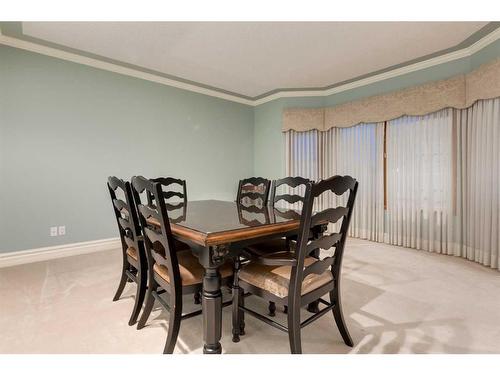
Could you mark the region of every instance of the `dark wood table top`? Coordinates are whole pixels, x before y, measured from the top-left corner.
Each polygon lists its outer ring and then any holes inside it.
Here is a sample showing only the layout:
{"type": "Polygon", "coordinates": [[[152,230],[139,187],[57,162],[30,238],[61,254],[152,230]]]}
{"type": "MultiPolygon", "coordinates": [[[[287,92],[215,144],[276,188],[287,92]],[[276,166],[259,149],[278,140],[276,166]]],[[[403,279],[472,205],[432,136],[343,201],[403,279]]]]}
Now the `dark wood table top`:
{"type": "MultiPolygon", "coordinates": [[[[175,237],[184,238],[203,246],[209,246],[235,242],[249,239],[298,230],[300,222],[300,211],[277,207],[266,206],[261,208],[251,207],[245,207],[234,202],[214,200],[202,200],[198,201],[188,201],[184,207],[168,210],[171,223],[171,229],[175,237]]],[[[151,224],[160,224],[151,220],[150,220],[151,224]]]]}

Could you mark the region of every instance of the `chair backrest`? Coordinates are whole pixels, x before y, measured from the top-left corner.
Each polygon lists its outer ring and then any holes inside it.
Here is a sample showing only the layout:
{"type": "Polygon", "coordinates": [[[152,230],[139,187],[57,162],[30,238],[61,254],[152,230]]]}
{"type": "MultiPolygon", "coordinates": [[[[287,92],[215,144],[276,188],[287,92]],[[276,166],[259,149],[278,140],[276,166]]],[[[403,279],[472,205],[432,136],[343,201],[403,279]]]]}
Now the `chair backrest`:
{"type": "Polygon", "coordinates": [[[288,191],[290,187],[291,188],[295,188],[302,185],[306,186],[311,180],[302,177],[296,176],[298,177],[286,177],[282,179],[274,180],[272,184],[270,202],[274,205],[279,202],[282,201],[292,204],[305,201],[304,200],[305,195],[296,193],[294,194],[277,194],[277,192],[280,187],[285,187],[288,191]]]}
{"type": "MultiPolygon", "coordinates": [[[[187,202],[187,189],[185,180],[169,177],[160,177],[156,178],[150,179],[150,181],[158,183],[162,185],[162,196],[166,202],[172,198],[177,197],[182,201],[175,204],[167,203],[167,208],[170,209],[180,207],[187,202]],[[166,189],[172,185],[179,185],[179,190],[170,189],[166,189]]],[[[153,203],[154,198],[149,192],[147,195],[148,199],[148,203],[153,203]]]]}
{"type": "Polygon", "coordinates": [[[305,187],[312,181],[306,178],[296,176],[298,177],[286,177],[282,179],[274,180],[272,183],[269,202],[273,205],[274,209],[273,211],[276,218],[278,216],[287,219],[296,219],[300,218],[300,213],[290,209],[300,202],[303,206],[305,192],[298,193],[289,193],[292,188],[296,188],[303,185],[305,187]],[[290,207],[285,207],[285,211],[278,207],[282,202],[287,202],[290,207]],[[285,193],[280,194],[279,190],[285,190],[285,193]]]}
{"type": "Polygon", "coordinates": [[[239,181],[238,191],[236,200],[238,204],[251,205],[259,205],[263,206],[267,205],[271,181],[267,179],[260,177],[252,177],[245,179],[239,181]]]}
{"type": "Polygon", "coordinates": [[[183,201],[185,202],[179,202],[181,203],[175,205],[171,205],[167,203],[166,204],[167,211],[169,211],[169,217],[170,223],[176,224],[185,221],[187,216],[187,205],[188,205],[187,201],[183,201]]]}
{"type": "Polygon", "coordinates": [[[148,262],[150,271],[155,263],[161,266],[165,266],[168,270],[170,282],[170,290],[176,290],[179,294],[181,286],[181,281],[174,239],[172,234],[165,200],[162,188],[162,184],[147,179],[141,176],[134,176],[132,180],[133,194],[136,201],[139,218],[144,237],[144,241],[148,258],[148,262]],[[145,192],[147,196],[151,196],[153,201],[143,204],[139,195],[145,192]]]}
{"type": "Polygon", "coordinates": [[[251,206],[245,206],[242,204],[238,204],[237,207],[239,219],[240,223],[249,226],[256,226],[270,223],[270,219],[269,210],[267,206],[258,207],[253,205],[251,206]]]}
{"type": "Polygon", "coordinates": [[[310,274],[321,274],[330,268],[333,275],[333,280],[338,284],[345,242],[359,183],[351,176],[334,176],[330,178],[314,183],[307,184],[301,218],[300,228],[295,256],[297,260],[297,265],[292,267],[289,298],[296,302],[300,299],[302,282],[310,274]],[[314,201],[322,194],[330,191],[339,196],[349,192],[346,206],[331,207],[313,214],[314,201]],[[312,229],[320,225],[324,225],[337,222],[342,219],[340,232],[329,234],[321,231],[314,240],[310,240],[310,234],[312,229]],[[329,249],[335,247],[334,254],[315,262],[311,265],[305,266],[305,258],[314,251],[318,249],[329,249]]]}
{"type": "Polygon", "coordinates": [[[125,251],[130,247],[135,248],[141,256],[142,250],[142,241],[140,241],[140,237],[141,233],[139,221],[134,201],[130,182],[118,178],[113,176],[109,176],[107,184],[118,226],[118,227],[123,250],[125,251]],[[121,197],[122,195],[124,199],[116,197],[118,192],[121,197]]]}

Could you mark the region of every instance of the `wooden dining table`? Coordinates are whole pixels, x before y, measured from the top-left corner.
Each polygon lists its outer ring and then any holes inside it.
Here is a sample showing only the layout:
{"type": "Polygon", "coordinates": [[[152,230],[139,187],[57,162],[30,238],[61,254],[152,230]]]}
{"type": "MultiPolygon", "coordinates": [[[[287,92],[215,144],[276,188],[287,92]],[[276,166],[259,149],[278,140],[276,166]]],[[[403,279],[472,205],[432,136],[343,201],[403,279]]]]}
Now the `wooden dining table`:
{"type": "Polygon", "coordinates": [[[169,210],[169,218],[171,225],[171,230],[175,238],[188,244],[204,269],[202,300],[204,354],[219,354],[223,351],[220,342],[222,331],[222,306],[221,277],[218,270],[220,266],[231,258],[236,256],[246,246],[268,239],[298,234],[300,219],[300,212],[283,208],[268,206],[259,208],[254,206],[246,207],[231,201],[210,200],[188,201],[182,207],[169,210]]]}

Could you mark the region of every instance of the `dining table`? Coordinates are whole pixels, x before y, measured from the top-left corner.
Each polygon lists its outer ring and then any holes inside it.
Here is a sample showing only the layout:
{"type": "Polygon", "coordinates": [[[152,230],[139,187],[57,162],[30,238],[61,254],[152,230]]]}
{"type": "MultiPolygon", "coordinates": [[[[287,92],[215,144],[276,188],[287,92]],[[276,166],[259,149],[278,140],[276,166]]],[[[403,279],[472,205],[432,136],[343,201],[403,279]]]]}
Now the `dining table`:
{"type": "Polygon", "coordinates": [[[188,244],[204,270],[202,296],[203,354],[219,354],[223,351],[220,342],[222,334],[222,310],[223,304],[221,288],[221,276],[218,270],[221,265],[240,254],[246,246],[269,239],[296,235],[299,229],[300,221],[300,211],[284,207],[268,206],[245,206],[233,201],[210,200],[186,201],[182,206],[172,206],[168,211],[172,234],[178,240],[188,244]]]}

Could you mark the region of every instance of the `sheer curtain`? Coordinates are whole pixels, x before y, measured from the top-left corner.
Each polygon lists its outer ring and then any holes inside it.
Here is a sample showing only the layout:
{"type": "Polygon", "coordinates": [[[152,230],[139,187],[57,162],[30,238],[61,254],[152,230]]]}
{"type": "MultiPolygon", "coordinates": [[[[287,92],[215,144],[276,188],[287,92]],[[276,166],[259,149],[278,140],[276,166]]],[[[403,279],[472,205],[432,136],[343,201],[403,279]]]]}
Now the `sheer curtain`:
{"type": "Polygon", "coordinates": [[[460,245],[455,249],[454,254],[496,269],[500,270],[500,239],[499,235],[500,229],[500,98],[479,101],[467,109],[456,111],[456,154],[457,202],[456,206],[457,214],[457,231],[460,237],[460,245]]]}
{"type": "MultiPolygon", "coordinates": [[[[359,188],[349,232],[351,236],[378,241],[383,241],[383,222],[384,218],[383,195],[383,123],[362,124],[348,128],[333,128],[324,132],[315,131],[301,132],[290,131],[285,133],[286,141],[286,165],[287,175],[293,176],[298,175],[317,181],[335,175],[351,175],[359,181],[359,188]]],[[[343,201],[345,197],[336,198],[333,194],[329,195],[325,194],[319,202],[319,208],[333,204],[334,198],[343,201]]]]}
{"type": "MultiPolygon", "coordinates": [[[[386,145],[386,174],[384,183],[384,124],[363,124],[347,128],[333,128],[328,131],[285,132],[286,154],[286,170],[288,175],[300,175],[315,180],[323,179],[336,174],[348,174],[358,179],[360,185],[349,234],[356,237],[440,253],[459,256],[499,270],[500,264],[500,98],[479,101],[464,110],[447,109],[423,116],[404,116],[387,122],[385,133],[386,145]],[[384,212],[384,186],[387,205],[384,212]]],[[[319,202],[320,208],[332,204],[333,196],[326,196],[319,202]]]]}
{"type": "Polygon", "coordinates": [[[322,156],[319,149],[321,132],[314,130],[303,132],[297,132],[292,130],[285,133],[285,148],[286,170],[287,176],[301,176],[316,181],[321,178],[321,160],[322,156]]]}
{"type": "Polygon", "coordinates": [[[447,253],[454,245],[453,232],[452,187],[452,134],[453,112],[450,108],[429,115],[421,116],[404,116],[388,122],[386,130],[387,148],[387,242],[391,244],[442,253],[447,253]]]}

